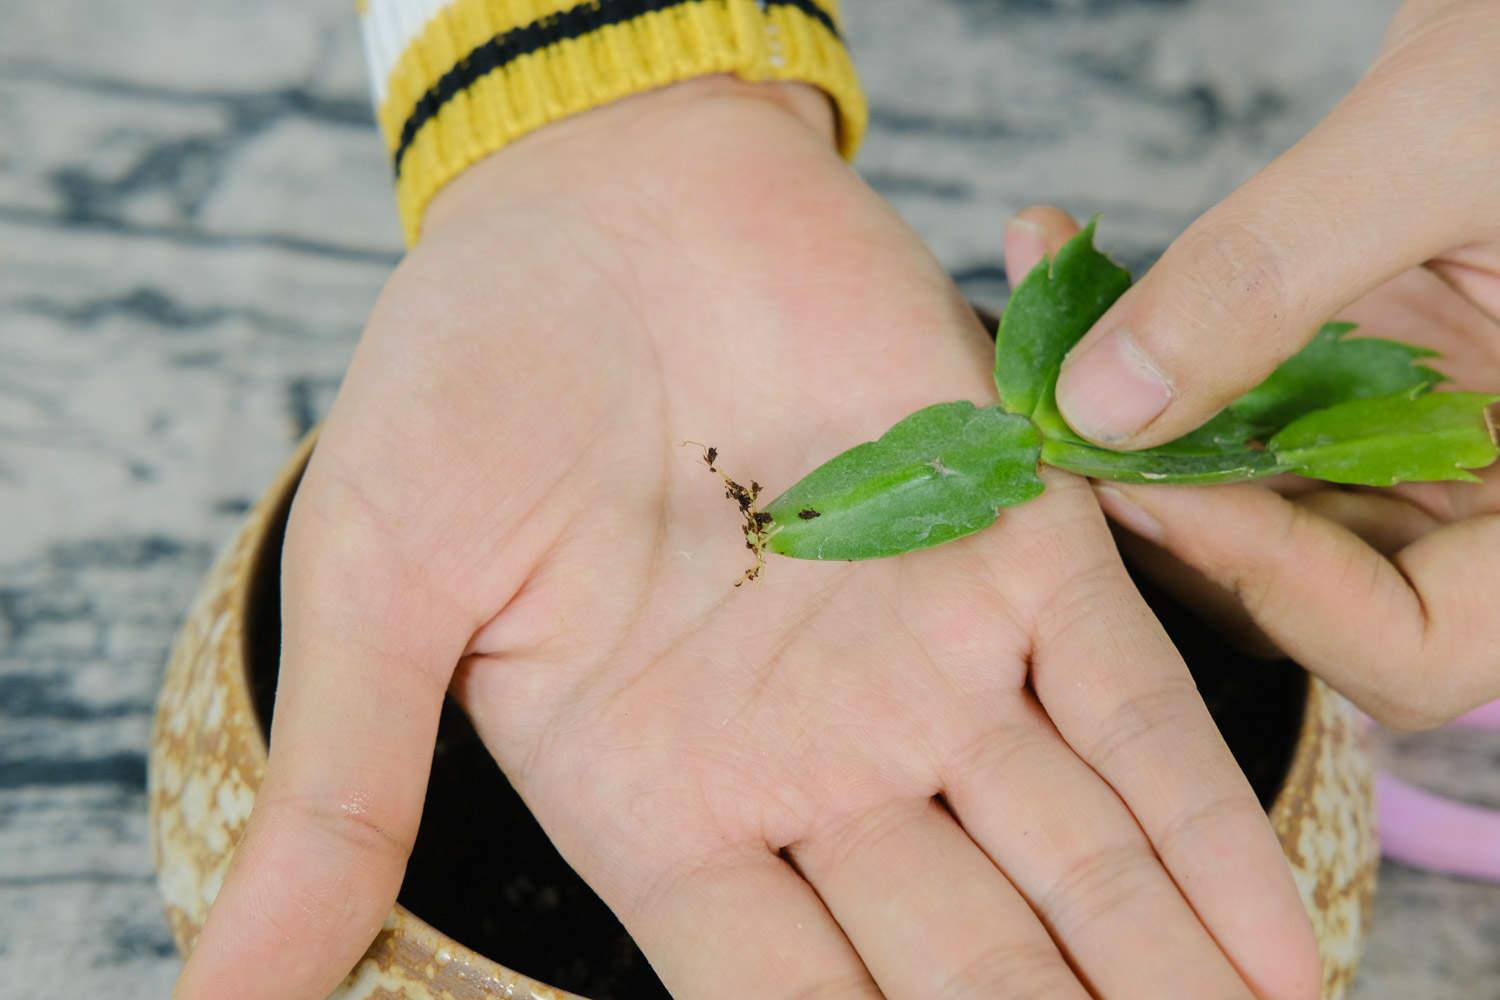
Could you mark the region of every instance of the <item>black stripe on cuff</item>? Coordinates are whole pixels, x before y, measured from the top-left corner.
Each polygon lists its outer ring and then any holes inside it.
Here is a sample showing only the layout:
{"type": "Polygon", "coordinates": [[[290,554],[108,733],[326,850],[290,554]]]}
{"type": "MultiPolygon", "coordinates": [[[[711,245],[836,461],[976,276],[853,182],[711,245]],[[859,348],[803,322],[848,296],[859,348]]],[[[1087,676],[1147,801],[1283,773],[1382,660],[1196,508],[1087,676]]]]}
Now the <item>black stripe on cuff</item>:
{"type": "MultiPolygon", "coordinates": [[[[647,14],[703,0],[593,0],[500,34],[476,47],[440,78],[418,101],[404,124],[393,158],[395,172],[399,176],[403,159],[419,131],[440,112],[443,106],[483,77],[520,58],[564,41],[584,36],[604,27],[626,22],[647,14]]],[[[763,6],[785,6],[794,7],[822,25],[837,39],[840,35],[830,16],[810,0],[761,0],[763,6]]]]}

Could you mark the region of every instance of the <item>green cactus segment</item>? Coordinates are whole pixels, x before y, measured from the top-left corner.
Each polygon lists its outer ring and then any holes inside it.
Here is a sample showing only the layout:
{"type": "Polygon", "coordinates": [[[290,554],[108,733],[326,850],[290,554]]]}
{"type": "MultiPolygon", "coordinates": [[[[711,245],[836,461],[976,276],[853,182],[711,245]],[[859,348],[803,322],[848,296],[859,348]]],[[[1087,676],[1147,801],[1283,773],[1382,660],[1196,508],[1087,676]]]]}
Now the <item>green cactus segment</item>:
{"type": "Polygon", "coordinates": [[[1270,439],[1269,448],[1283,465],[1300,475],[1333,482],[1373,486],[1389,486],[1404,482],[1455,480],[1478,481],[1470,470],[1486,467],[1498,458],[1494,427],[1488,409],[1500,396],[1459,391],[1414,395],[1409,392],[1353,401],[1311,413],[1293,422],[1270,439]]]}
{"type": "MultiPolygon", "coordinates": [[[[1130,274],[1093,246],[1094,221],[1064,245],[1052,259],[1043,259],[1014,289],[1004,311],[996,335],[995,383],[1005,409],[1031,417],[1048,433],[1056,410],[1053,391],[1064,357],[1130,285],[1130,274]]],[[[1057,429],[1067,429],[1058,417],[1057,429]]]]}
{"type": "Polygon", "coordinates": [[[1130,483],[1206,485],[1255,479],[1288,471],[1275,455],[1267,451],[1246,448],[1203,453],[1137,452],[1115,452],[1076,441],[1049,439],[1043,443],[1042,460],[1047,464],[1092,478],[1130,483]]]}
{"type": "Polygon", "coordinates": [[[900,421],[876,441],[860,444],[825,463],[764,509],[772,522],[764,531],[768,551],[804,559],[853,560],[893,555],[942,543],[974,532],[994,522],[999,509],[1029,500],[1043,491],[1036,469],[1042,440],[1029,420],[994,407],[980,408],[969,402],[950,402],[925,408],[900,421]]]}

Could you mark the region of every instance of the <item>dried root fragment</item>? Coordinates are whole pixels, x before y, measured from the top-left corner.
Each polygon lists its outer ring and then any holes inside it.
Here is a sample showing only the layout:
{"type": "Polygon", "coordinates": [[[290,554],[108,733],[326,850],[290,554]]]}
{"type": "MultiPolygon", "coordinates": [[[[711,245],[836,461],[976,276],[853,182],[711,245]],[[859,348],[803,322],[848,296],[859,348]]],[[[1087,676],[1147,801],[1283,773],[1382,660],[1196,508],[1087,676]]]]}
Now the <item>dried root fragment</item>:
{"type": "Polygon", "coordinates": [[[709,470],[720,476],[725,485],[725,497],[734,501],[743,519],[743,528],[746,546],[754,555],[754,564],[746,570],[735,586],[757,579],[765,565],[765,546],[776,530],[772,516],[760,510],[755,505],[763,487],[752,479],[747,486],[741,484],[722,471],[716,464],[719,454],[718,448],[693,441],[684,441],[683,446],[691,445],[703,449],[703,459],[709,470]]]}

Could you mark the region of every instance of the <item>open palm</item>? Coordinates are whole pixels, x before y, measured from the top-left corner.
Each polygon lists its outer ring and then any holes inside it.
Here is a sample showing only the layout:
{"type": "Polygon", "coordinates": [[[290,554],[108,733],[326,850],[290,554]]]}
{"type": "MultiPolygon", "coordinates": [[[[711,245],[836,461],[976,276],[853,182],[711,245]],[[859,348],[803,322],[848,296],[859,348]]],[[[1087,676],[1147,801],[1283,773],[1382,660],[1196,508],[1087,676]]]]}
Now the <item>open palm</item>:
{"type": "Polygon", "coordinates": [[[423,242],[392,279],[363,340],[294,506],[284,580],[285,648],[269,771],[247,836],[181,985],[182,996],[323,996],[355,961],[393,901],[416,826],[442,696],[451,685],[502,768],[566,857],[616,911],[676,996],[1315,996],[1318,976],[1308,928],[1272,834],[1169,642],[1127,580],[1086,482],[1049,473],[1047,493],[979,535],[929,551],[863,565],[775,561],[753,585],[733,586],[749,562],[735,511],[689,438],[718,446],[722,468],[777,492],[818,463],[931,401],[992,399],[988,342],[960,296],[911,231],[839,161],[798,102],[726,81],[700,81],[558,124],[470,171],[435,203],[423,242]]]}

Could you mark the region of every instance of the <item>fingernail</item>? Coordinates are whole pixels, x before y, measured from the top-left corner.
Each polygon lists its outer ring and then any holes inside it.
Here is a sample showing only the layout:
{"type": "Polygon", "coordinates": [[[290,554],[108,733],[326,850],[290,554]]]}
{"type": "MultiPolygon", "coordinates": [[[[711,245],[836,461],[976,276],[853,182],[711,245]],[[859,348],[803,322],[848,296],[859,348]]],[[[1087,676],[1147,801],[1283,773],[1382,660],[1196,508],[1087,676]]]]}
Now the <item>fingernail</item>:
{"type": "Polygon", "coordinates": [[[1032,267],[1046,255],[1046,245],[1043,232],[1038,225],[1022,217],[1012,217],[1005,224],[1003,236],[1003,251],[1009,277],[1013,283],[1018,283],[1032,267]]]}
{"type": "Polygon", "coordinates": [[[1161,542],[1164,533],[1162,525],[1156,518],[1117,488],[1111,486],[1095,485],[1095,494],[1101,506],[1109,517],[1136,535],[1153,542],[1161,542]]]}
{"type": "Polygon", "coordinates": [[[1139,347],[1129,332],[1119,329],[1094,342],[1079,355],[1070,355],[1064,362],[1056,388],[1058,405],[1069,424],[1085,437],[1107,443],[1122,441],[1138,433],[1165,410],[1173,395],[1170,382],[1139,347]]]}

